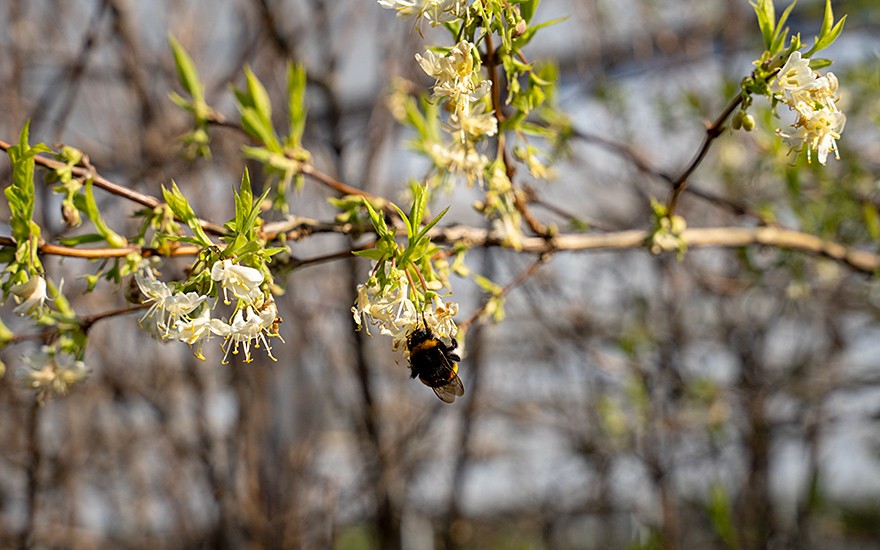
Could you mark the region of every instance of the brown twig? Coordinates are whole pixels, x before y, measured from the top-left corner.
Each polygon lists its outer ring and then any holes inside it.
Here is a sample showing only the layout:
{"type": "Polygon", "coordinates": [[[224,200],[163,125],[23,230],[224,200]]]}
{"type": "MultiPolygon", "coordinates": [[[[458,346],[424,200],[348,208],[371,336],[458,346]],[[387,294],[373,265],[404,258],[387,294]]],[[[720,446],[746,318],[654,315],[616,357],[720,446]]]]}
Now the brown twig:
{"type": "MultiPolygon", "coordinates": [[[[822,239],[814,235],[799,231],[774,227],[715,227],[687,229],[680,235],[689,248],[705,248],[718,247],[727,248],[762,245],[783,249],[796,250],[833,259],[861,272],[872,273],[880,269],[880,255],[846,245],[822,239]]],[[[505,243],[502,236],[494,232],[469,226],[452,226],[445,228],[434,228],[428,233],[432,240],[438,243],[511,248],[525,253],[544,254],[559,251],[621,250],[644,247],[650,233],[645,230],[629,230],[598,234],[559,234],[550,239],[542,237],[524,237],[517,248],[505,243]]],[[[156,250],[134,246],[118,248],[102,248],[82,249],[45,243],[40,245],[40,253],[93,259],[100,258],[122,257],[133,252],[146,256],[159,254],[156,250]]],[[[189,256],[198,254],[200,248],[196,246],[181,246],[167,253],[172,256],[189,256]]],[[[0,246],[15,246],[15,241],[8,237],[0,237],[0,246]]],[[[343,258],[342,252],[328,255],[327,259],[343,258]]],[[[347,233],[341,225],[337,232],[347,233]]]]}
{"type": "Polygon", "coordinates": [[[538,271],[537,270],[550,259],[551,253],[542,254],[510,282],[497,293],[486,298],[478,309],[467,319],[458,325],[460,332],[465,333],[470,329],[471,325],[477,321],[482,314],[487,310],[493,299],[505,296],[513,290],[520,286],[538,271]]]}
{"type": "MultiPolygon", "coordinates": [[[[660,170],[653,166],[636,151],[630,147],[610,140],[600,135],[573,129],[572,137],[598,146],[626,160],[636,168],[639,172],[661,180],[674,189],[676,178],[670,174],[660,170]]],[[[706,191],[689,186],[688,189],[691,194],[707,201],[717,206],[725,208],[738,215],[748,215],[760,220],[765,221],[760,213],[746,206],[706,191]]]]}
{"type": "MultiPolygon", "coordinates": [[[[873,273],[880,269],[880,255],[831,241],[824,240],[811,234],[798,231],[773,227],[715,227],[711,228],[694,228],[686,230],[680,235],[689,248],[733,248],[760,245],[805,252],[813,255],[831,258],[860,272],[873,273]]],[[[642,248],[650,234],[647,230],[628,230],[604,234],[561,234],[550,240],[539,237],[528,237],[521,240],[519,250],[526,253],[543,254],[558,251],[618,250],[642,248]]],[[[505,244],[502,236],[494,232],[466,226],[455,226],[443,229],[435,229],[429,233],[433,241],[439,243],[458,243],[476,246],[512,247],[505,244]]]]}
{"type": "MultiPolygon", "coordinates": [[[[95,323],[107,319],[143,310],[148,304],[140,304],[97,313],[89,316],[78,317],[75,322],[81,327],[84,332],[88,332],[95,323]]],[[[52,328],[36,333],[14,334],[9,342],[14,344],[26,341],[33,340],[49,342],[58,335],[59,328],[52,328]]]]}
{"type": "MultiPolygon", "coordinates": [[[[71,171],[74,176],[80,178],[91,178],[95,186],[108,192],[149,208],[156,208],[164,203],[158,198],[138,192],[108,180],[93,170],[80,166],[74,166],[71,171]]],[[[67,166],[62,162],[39,155],[34,155],[35,164],[51,170],[55,170],[67,166]]],[[[209,221],[200,220],[199,224],[205,231],[217,235],[223,235],[227,233],[224,228],[209,221]]],[[[13,145],[0,139],[0,148],[5,152],[13,145]]]]}
{"type": "Polygon", "coordinates": [[[351,195],[364,197],[383,206],[387,201],[371,193],[337,180],[331,176],[321,171],[309,163],[304,163],[300,169],[301,173],[310,177],[316,181],[334,190],[343,195],[351,195]]]}
{"type": "MultiPolygon", "coordinates": [[[[160,253],[155,249],[132,245],[116,248],[78,248],[42,242],[39,246],[39,252],[42,254],[66,257],[73,257],[89,259],[114,258],[124,257],[132,253],[137,253],[145,257],[160,255],[171,256],[190,256],[197,255],[202,249],[193,245],[179,246],[166,253],[160,253]]],[[[0,246],[7,246],[12,247],[16,246],[15,240],[9,237],[0,236],[0,246]]]]}
{"type": "MultiPolygon", "coordinates": [[[[503,112],[501,100],[501,92],[502,84],[498,75],[498,62],[496,52],[493,45],[492,35],[490,33],[485,36],[486,52],[486,64],[491,84],[491,99],[496,120],[500,129],[505,119],[503,112]]],[[[548,235],[548,228],[536,218],[529,209],[526,201],[514,184],[512,194],[515,206],[530,229],[537,235],[548,235]]],[[[498,151],[504,164],[507,177],[513,186],[515,175],[515,169],[505,146],[505,137],[500,130],[497,137],[498,145],[498,151]]]]}
{"type": "Polygon", "coordinates": [[[667,208],[668,216],[672,216],[675,212],[680,195],[687,187],[687,180],[703,160],[715,139],[723,132],[725,128],[724,124],[727,119],[742,102],[742,95],[738,95],[732,99],[724,110],[711,124],[707,126],[702,145],[688,166],[683,170],[681,174],[672,181],[673,187],[668,203],[667,208]]]}

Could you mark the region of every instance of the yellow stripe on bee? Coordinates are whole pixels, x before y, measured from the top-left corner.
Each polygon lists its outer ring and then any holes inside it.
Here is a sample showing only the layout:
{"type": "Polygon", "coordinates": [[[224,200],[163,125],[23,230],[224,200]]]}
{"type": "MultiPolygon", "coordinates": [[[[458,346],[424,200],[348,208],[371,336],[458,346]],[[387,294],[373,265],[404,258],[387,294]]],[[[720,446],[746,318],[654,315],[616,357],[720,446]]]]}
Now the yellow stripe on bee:
{"type": "Polygon", "coordinates": [[[439,342],[438,340],[425,340],[412,348],[411,353],[415,353],[432,349],[438,346],[439,342]]]}

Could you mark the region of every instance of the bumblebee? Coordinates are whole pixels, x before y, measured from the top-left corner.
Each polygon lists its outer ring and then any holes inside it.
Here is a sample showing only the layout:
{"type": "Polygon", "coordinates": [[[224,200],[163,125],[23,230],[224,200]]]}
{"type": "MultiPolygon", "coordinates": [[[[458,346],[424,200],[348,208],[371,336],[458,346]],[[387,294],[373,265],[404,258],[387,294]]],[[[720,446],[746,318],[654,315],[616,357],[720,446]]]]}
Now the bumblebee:
{"type": "Polygon", "coordinates": [[[423,384],[430,387],[439,398],[446,403],[452,403],[456,397],[464,395],[464,387],[457,373],[458,367],[457,363],[461,361],[460,357],[455,351],[458,342],[453,338],[450,346],[441,341],[430,329],[426,327],[415,330],[407,336],[407,346],[412,379],[418,377],[423,384]]]}

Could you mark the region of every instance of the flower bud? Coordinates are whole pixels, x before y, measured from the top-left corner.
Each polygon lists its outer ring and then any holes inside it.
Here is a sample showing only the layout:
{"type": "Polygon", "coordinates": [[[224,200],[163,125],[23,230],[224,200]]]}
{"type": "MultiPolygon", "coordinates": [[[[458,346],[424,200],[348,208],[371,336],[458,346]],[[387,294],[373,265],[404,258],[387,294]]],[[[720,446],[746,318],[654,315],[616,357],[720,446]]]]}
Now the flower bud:
{"type": "Polygon", "coordinates": [[[128,242],[124,237],[114,233],[107,236],[107,241],[108,245],[114,248],[121,248],[127,246],[128,242]]]}
{"type": "Polygon", "coordinates": [[[70,146],[62,146],[61,156],[69,163],[74,165],[79,164],[83,157],[83,153],[80,150],[70,146]]]}
{"type": "Polygon", "coordinates": [[[61,208],[62,212],[62,217],[64,222],[68,228],[78,227],[82,221],[79,210],[75,207],[72,201],[64,201],[61,208]]]}
{"type": "Polygon", "coordinates": [[[738,130],[742,128],[744,115],[743,111],[740,110],[734,113],[733,117],[731,121],[731,126],[733,130],[738,130]]]}

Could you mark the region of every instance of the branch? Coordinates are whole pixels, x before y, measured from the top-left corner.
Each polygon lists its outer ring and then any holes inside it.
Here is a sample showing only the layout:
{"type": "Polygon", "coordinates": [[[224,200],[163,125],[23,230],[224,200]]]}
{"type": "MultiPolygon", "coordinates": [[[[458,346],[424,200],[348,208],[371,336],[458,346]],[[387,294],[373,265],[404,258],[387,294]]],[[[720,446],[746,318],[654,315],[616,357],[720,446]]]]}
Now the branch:
{"type": "MultiPolygon", "coordinates": [[[[93,170],[80,166],[74,166],[71,173],[78,178],[92,178],[94,185],[108,192],[149,208],[156,208],[164,203],[158,198],[138,192],[108,180],[93,170]]],[[[34,158],[36,164],[51,170],[56,170],[67,165],[56,160],[37,155],[34,158]]],[[[217,235],[226,235],[226,230],[220,226],[208,221],[200,220],[199,224],[205,231],[217,235]]],[[[6,153],[11,145],[0,139],[0,148],[6,153]]]]}
{"type": "Polygon", "coordinates": [[[497,139],[499,153],[504,164],[507,176],[513,187],[512,195],[514,200],[514,205],[530,229],[537,235],[548,235],[548,228],[533,215],[523,197],[514,184],[515,178],[515,170],[505,144],[505,136],[501,130],[505,119],[501,99],[501,90],[502,86],[498,74],[498,57],[493,45],[492,34],[488,33],[485,37],[486,51],[486,64],[491,84],[491,99],[495,117],[497,121],[498,131],[497,139]]]}
{"type": "Polygon", "coordinates": [[[699,150],[691,162],[678,177],[673,180],[673,189],[668,204],[668,216],[671,217],[675,212],[679,196],[687,188],[687,180],[705,157],[712,143],[724,131],[724,122],[742,102],[742,95],[738,95],[731,100],[725,109],[711,124],[707,126],[703,142],[699,150]]]}
{"type": "MultiPolygon", "coordinates": [[[[861,272],[872,274],[880,269],[880,255],[875,253],[827,240],[808,233],[774,227],[716,227],[686,229],[681,237],[689,248],[723,247],[730,248],[759,245],[805,252],[813,255],[828,257],[861,272]]],[[[598,234],[560,234],[551,238],[539,237],[524,237],[518,250],[504,242],[504,237],[495,232],[464,225],[458,225],[445,228],[434,228],[428,234],[435,243],[465,245],[471,247],[500,247],[533,254],[544,254],[559,251],[620,250],[646,247],[645,243],[651,233],[646,230],[629,230],[598,234]]],[[[44,254],[91,259],[121,257],[131,253],[138,253],[146,257],[160,254],[156,249],[131,246],[116,248],[76,248],[42,242],[39,251],[44,254]]],[[[297,221],[281,222],[273,227],[269,236],[276,238],[284,231],[290,240],[299,240],[316,231],[350,234],[362,231],[350,224],[334,225],[303,218],[297,221]]],[[[202,248],[187,245],[175,248],[165,255],[176,256],[196,256],[202,248]]],[[[313,259],[293,261],[307,264],[344,257],[342,251],[313,259]]],[[[0,237],[0,246],[15,246],[15,241],[8,237],[0,237]]]]}
{"type": "MultiPolygon", "coordinates": [[[[388,201],[376,195],[370,193],[337,180],[316,168],[312,164],[306,163],[301,166],[300,171],[302,174],[306,175],[343,195],[352,195],[364,197],[386,208],[388,201]]],[[[388,211],[394,211],[393,208],[388,211]]]]}
{"type": "Polygon", "coordinates": [[[494,294],[486,298],[478,309],[467,319],[458,325],[459,330],[463,333],[467,332],[472,324],[484,313],[491,303],[492,299],[505,296],[524,283],[537,272],[538,268],[549,260],[550,253],[541,255],[516,277],[496,294],[494,294]]]}
{"type": "MultiPolygon", "coordinates": [[[[84,332],[88,332],[95,323],[108,319],[134,312],[141,311],[146,308],[148,304],[139,304],[98,313],[88,316],[84,316],[73,320],[80,326],[84,332]]],[[[48,342],[59,334],[60,329],[56,326],[38,333],[18,334],[14,334],[10,341],[11,344],[19,343],[30,340],[35,340],[48,342]]]]}
{"type": "MultiPolygon", "coordinates": [[[[89,259],[115,258],[124,257],[132,253],[137,253],[144,257],[161,255],[168,256],[193,256],[198,254],[203,248],[192,245],[179,246],[166,253],[161,253],[155,249],[132,245],[116,248],[81,248],[52,244],[41,241],[39,248],[40,254],[89,259]]],[[[16,242],[13,238],[0,236],[0,246],[16,247],[16,242]]]]}
{"type": "MultiPolygon", "coordinates": [[[[754,245],[763,245],[783,249],[795,250],[830,258],[861,272],[872,274],[880,269],[880,255],[838,243],[825,240],[810,234],[798,231],[771,227],[744,228],[740,227],[689,228],[680,235],[689,248],[721,247],[732,248],[754,245]]],[[[522,238],[520,252],[543,254],[558,251],[617,250],[643,248],[650,234],[647,230],[629,230],[603,234],[562,234],[549,239],[538,237],[522,238]]],[[[435,229],[429,233],[434,242],[450,244],[454,243],[472,246],[490,246],[512,248],[503,242],[503,237],[495,232],[464,226],[455,226],[443,229],[435,229]]]]}
{"type": "MultiPolygon", "coordinates": [[[[636,168],[639,172],[660,180],[674,188],[676,179],[672,175],[653,166],[641,155],[631,147],[608,139],[600,135],[573,129],[571,137],[593,144],[626,160],[636,168]]],[[[715,205],[727,208],[737,215],[749,215],[757,219],[764,221],[760,214],[746,206],[734,202],[729,199],[689,186],[690,193],[715,205]]]]}

